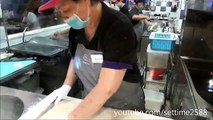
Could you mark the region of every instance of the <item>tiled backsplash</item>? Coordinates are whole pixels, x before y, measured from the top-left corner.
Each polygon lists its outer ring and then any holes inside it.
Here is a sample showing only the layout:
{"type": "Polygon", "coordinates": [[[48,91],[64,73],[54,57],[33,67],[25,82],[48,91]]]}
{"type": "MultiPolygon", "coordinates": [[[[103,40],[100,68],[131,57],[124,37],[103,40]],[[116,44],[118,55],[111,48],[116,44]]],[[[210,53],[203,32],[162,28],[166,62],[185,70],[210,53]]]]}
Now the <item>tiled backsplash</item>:
{"type": "Polygon", "coordinates": [[[183,20],[185,15],[186,1],[187,0],[151,0],[150,3],[151,1],[151,6],[155,6],[156,7],[154,12],[156,14],[167,14],[171,17],[175,18],[175,26],[176,24],[175,29],[176,27],[177,31],[181,31],[183,20]],[[175,11],[175,7],[176,5],[177,9],[175,11]]]}
{"type": "Polygon", "coordinates": [[[165,1],[157,1],[155,2],[151,2],[151,6],[156,6],[155,12],[160,13],[168,13],[172,12],[172,7],[175,5],[177,5],[177,2],[165,1]]]}
{"type": "Polygon", "coordinates": [[[156,7],[154,12],[158,14],[160,13],[164,14],[168,14],[173,12],[173,13],[177,12],[174,10],[175,6],[177,7],[178,1],[172,0],[174,1],[168,0],[151,0],[153,1],[149,1],[151,2],[151,6],[155,6],[156,7]]]}

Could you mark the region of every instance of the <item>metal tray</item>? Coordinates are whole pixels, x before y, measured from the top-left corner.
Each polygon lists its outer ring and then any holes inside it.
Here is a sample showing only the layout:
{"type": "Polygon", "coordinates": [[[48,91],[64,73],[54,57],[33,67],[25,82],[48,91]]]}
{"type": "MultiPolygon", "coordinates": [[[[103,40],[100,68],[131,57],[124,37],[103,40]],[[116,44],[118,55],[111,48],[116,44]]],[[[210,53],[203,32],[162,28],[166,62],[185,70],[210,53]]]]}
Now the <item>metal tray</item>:
{"type": "Polygon", "coordinates": [[[65,39],[53,40],[48,37],[35,37],[27,41],[10,47],[10,50],[15,53],[24,54],[39,56],[51,57],[56,55],[67,49],[68,49],[68,38],[66,41],[65,39]]]}

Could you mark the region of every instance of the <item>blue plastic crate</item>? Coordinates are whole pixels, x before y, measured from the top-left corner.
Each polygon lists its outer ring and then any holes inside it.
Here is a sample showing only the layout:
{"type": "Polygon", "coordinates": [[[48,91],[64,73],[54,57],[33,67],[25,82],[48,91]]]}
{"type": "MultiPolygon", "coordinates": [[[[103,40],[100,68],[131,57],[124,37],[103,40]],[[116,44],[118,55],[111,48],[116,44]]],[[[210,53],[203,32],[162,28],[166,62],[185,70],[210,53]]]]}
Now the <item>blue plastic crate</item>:
{"type": "Polygon", "coordinates": [[[154,50],[171,51],[174,47],[175,45],[175,42],[170,41],[166,40],[152,40],[151,43],[151,49],[154,50]]]}
{"type": "Polygon", "coordinates": [[[178,36],[176,34],[170,33],[166,33],[152,32],[149,37],[149,38],[151,41],[151,49],[154,50],[169,51],[170,51],[174,48],[175,44],[176,39],[177,41],[178,36]]]}

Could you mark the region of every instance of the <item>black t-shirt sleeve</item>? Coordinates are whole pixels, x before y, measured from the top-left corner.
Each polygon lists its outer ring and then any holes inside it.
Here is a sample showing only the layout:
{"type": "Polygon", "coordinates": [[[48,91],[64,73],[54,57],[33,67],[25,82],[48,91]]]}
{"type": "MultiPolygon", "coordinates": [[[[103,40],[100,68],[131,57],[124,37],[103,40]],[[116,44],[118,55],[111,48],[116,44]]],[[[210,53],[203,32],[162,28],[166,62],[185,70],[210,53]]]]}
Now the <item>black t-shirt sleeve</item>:
{"type": "Polygon", "coordinates": [[[137,8],[135,7],[130,10],[130,14],[131,20],[133,25],[136,25],[139,21],[134,20],[131,18],[135,15],[139,15],[139,12],[137,8]]]}
{"type": "Polygon", "coordinates": [[[132,25],[128,19],[127,18],[124,20],[119,20],[111,25],[111,26],[106,34],[106,36],[102,46],[103,46],[103,63],[102,67],[104,67],[116,69],[132,69],[133,65],[135,64],[137,60],[136,55],[136,39],[134,31],[132,25]]]}
{"type": "Polygon", "coordinates": [[[138,15],[139,13],[137,9],[138,8],[133,7],[135,8],[133,8],[130,10],[130,14],[133,16],[134,15],[138,15]]]}

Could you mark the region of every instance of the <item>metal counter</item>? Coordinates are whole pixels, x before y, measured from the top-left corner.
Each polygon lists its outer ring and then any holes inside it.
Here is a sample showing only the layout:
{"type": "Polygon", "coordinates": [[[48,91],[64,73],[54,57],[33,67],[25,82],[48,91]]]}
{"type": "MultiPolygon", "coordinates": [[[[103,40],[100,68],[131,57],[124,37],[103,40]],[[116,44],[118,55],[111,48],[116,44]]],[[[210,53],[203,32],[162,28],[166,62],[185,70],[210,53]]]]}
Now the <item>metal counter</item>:
{"type": "Polygon", "coordinates": [[[213,112],[208,109],[213,109],[213,106],[205,101],[198,93],[195,87],[191,76],[187,67],[185,63],[181,58],[180,60],[180,64],[176,71],[176,79],[174,79],[171,98],[170,100],[171,104],[171,108],[172,110],[185,111],[190,111],[190,115],[182,115],[172,116],[176,119],[202,119],[213,118],[213,112]],[[198,113],[195,111],[199,111],[198,113]]]}
{"type": "Polygon", "coordinates": [[[182,61],[182,65],[187,78],[188,78],[187,81],[189,85],[191,91],[190,91],[192,96],[194,99],[196,109],[205,110],[207,110],[207,115],[201,115],[201,116],[209,118],[213,118],[213,112],[208,110],[209,109],[213,109],[213,106],[205,101],[197,92],[197,90],[196,90],[191,77],[189,72],[184,62],[181,60],[182,61]]]}
{"type": "Polygon", "coordinates": [[[22,114],[26,112],[27,112],[27,111],[31,106],[35,105],[42,100],[45,96],[41,94],[34,93],[20,90],[6,87],[2,86],[0,86],[0,95],[9,95],[14,96],[19,98],[23,101],[24,105],[24,110],[22,114]]]}
{"type": "MultiPolygon", "coordinates": [[[[5,87],[1,86],[0,87],[0,91],[1,89],[0,95],[9,95],[14,96],[19,98],[23,101],[24,105],[24,112],[22,114],[27,112],[28,109],[36,104],[44,98],[45,96],[43,95],[30,92],[24,91],[19,90],[5,87]]],[[[114,116],[115,112],[121,112],[122,114],[122,111],[121,111],[117,109],[108,108],[104,108],[102,111],[104,116],[105,113],[105,117],[107,115],[115,117],[118,119],[124,119],[125,117],[129,118],[128,115],[129,114],[123,114],[116,116],[114,116]]],[[[133,114],[136,119],[142,118],[147,119],[153,118],[152,119],[160,120],[158,119],[170,120],[169,118],[159,117],[161,116],[156,116],[144,113],[133,111],[131,112],[134,112],[129,115],[133,114]]],[[[79,99],[73,98],[69,98],[69,100],[73,100],[73,104],[74,103],[75,103],[74,101],[79,101],[79,99]]],[[[128,112],[124,110],[123,112],[124,112],[128,112]]],[[[100,116],[101,118],[101,115],[99,112],[100,116]]]]}

